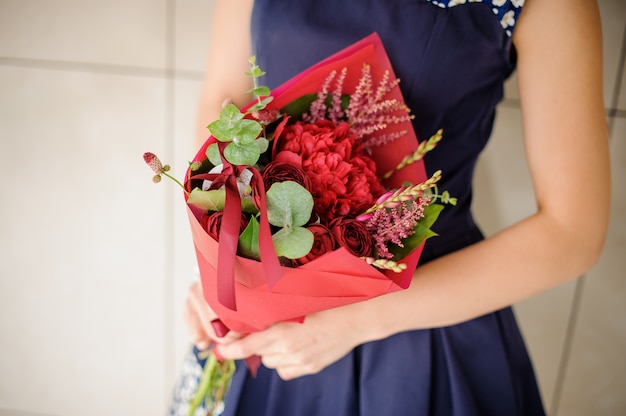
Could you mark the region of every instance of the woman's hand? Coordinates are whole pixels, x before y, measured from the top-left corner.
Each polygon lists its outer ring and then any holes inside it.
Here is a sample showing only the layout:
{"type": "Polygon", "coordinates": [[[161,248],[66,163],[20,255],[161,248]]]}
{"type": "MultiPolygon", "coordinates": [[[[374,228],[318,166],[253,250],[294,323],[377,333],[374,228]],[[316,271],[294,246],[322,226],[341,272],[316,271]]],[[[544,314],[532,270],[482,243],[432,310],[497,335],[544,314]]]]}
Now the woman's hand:
{"type": "Polygon", "coordinates": [[[211,322],[218,318],[216,313],[210,307],[204,299],[202,289],[200,282],[195,282],[189,289],[185,304],[184,315],[184,320],[189,332],[191,340],[196,347],[201,350],[207,349],[212,342],[221,343],[229,342],[241,337],[241,334],[231,331],[227,333],[224,337],[220,337],[216,334],[211,322]]]}
{"type": "Polygon", "coordinates": [[[303,323],[284,322],[274,324],[265,331],[254,333],[237,340],[220,344],[217,353],[227,359],[242,359],[254,355],[260,356],[264,365],[269,368],[274,368],[282,379],[287,380],[306,375],[315,374],[341,358],[358,345],[364,342],[369,331],[363,327],[364,321],[361,316],[353,314],[350,306],[327,310],[309,315],[303,323]]]}

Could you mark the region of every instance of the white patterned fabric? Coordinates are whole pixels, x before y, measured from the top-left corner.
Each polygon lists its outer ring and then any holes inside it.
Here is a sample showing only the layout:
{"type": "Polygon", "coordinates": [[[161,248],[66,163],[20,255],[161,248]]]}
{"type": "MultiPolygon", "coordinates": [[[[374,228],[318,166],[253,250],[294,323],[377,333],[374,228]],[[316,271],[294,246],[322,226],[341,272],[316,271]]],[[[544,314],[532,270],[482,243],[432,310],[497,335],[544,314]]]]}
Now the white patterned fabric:
{"type": "Polygon", "coordinates": [[[425,0],[441,8],[447,8],[472,3],[483,3],[491,6],[493,13],[498,19],[502,27],[508,36],[512,36],[517,20],[524,4],[525,0],[425,0]]]}
{"type": "MultiPolygon", "coordinates": [[[[185,358],[180,378],[177,382],[172,395],[171,401],[167,415],[170,416],[188,416],[189,408],[189,402],[194,396],[199,384],[203,371],[203,367],[205,360],[199,359],[197,355],[197,351],[194,347],[185,358]]],[[[208,411],[204,402],[194,411],[194,416],[206,416],[208,411]]],[[[223,408],[213,413],[213,416],[217,416],[221,415],[223,408]]]]}

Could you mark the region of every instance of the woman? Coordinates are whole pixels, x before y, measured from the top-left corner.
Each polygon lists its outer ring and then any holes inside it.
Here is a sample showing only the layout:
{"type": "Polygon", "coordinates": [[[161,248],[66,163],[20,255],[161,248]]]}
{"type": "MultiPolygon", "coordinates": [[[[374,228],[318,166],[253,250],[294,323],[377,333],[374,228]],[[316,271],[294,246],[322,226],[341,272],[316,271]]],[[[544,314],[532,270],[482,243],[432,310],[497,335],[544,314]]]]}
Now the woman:
{"type": "Polygon", "coordinates": [[[424,160],[429,173],[441,168],[446,174],[441,185],[459,199],[458,207],[447,209],[436,225],[440,237],[429,240],[410,288],[368,301],[309,315],[303,324],[279,323],[262,332],[240,337],[235,333],[219,339],[209,324],[215,315],[202,299],[199,284],[191,288],[186,317],[194,343],[202,349],[215,340],[223,357],[237,359],[260,354],[264,365],[255,379],[240,365],[226,401],[225,415],[544,415],[533,371],[509,305],[580,276],[597,261],[603,244],[608,218],[610,184],[607,139],[602,93],[602,60],[600,26],[596,3],[590,0],[496,0],[486,1],[366,0],[233,1],[217,0],[211,52],[200,109],[200,142],[207,138],[206,125],[218,117],[221,102],[228,96],[241,105],[248,99],[240,94],[250,87],[244,74],[251,53],[268,74],[262,82],[272,88],[318,61],[373,32],[379,33],[398,77],[405,100],[416,116],[413,127],[421,140],[443,127],[446,139],[424,160]],[[471,177],[474,164],[491,131],[497,103],[502,97],[502,84],[515,68],[518,75],[526,154],[537,203],[536,213],[484,240],[470,216],[471,177]],[[591,214],[584,199],[593,192],[594,210],[591,214]]]}

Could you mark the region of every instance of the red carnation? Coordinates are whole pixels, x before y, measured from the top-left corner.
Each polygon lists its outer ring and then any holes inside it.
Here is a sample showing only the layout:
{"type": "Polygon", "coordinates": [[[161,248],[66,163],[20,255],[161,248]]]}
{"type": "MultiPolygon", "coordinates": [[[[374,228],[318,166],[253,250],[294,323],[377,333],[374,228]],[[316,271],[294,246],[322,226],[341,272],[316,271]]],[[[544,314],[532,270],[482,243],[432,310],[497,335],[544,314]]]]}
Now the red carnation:
{"type": "Polygon", "coordinates": [[[322,119],[310,124],[299,122],[286,126],[277,143],[275,159],[282,158],[281,152],[294,153],[302,158],[302,168],[311,179],[311,192],[315,201],[314,212],[326,223],[337,216],[355,216],[369,208],[384,191],[377,177],[375,163],[363,151],[362,147],[346,123],[336,124],[322,119]]]}

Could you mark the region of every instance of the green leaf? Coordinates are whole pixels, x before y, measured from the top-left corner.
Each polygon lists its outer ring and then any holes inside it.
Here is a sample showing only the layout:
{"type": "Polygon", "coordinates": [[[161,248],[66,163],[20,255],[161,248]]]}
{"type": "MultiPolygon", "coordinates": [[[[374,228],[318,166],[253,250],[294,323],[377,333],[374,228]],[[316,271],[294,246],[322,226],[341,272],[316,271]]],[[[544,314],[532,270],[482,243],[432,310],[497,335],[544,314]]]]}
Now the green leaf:
{"type": "Polygon", "coordinates": [[[229,104],[222,109],[220,113],[220,119],[226,122],[235,124],[239,120],[243,119],[243,115],[240,110],[237,106],[233,104],[229,104]]]}
{"type": "Polygon", "coordinates": [[[233,130],[232,135],[233,141],[238,144],[248,144],[254,142],[262,131],[262,126],[257,121],[244,119],[237,122],[233,130]]]}
{"type": "Polygon", "coordinates": [[[430,229],[437,219],[440,213],[444,207],[439,204],[430,204],[424,208],[424,216],[418,223],[414,229],[415,233],[408,237],[402,240],[404,247],[400,247],[396,245],[390,245],[389,250],[393,255],[392,261],[398,261],[406,257],[415,249],[426,240],[438,235],[430,229]]]}
{"type": "Polygon", "coordinates": [[[238,241],[238,250],[239,254],[245,257],[253,259],[260,260],[260,255],[258,243],[259,227],[259,223],[254,216],[250,218],[247,226],[240,236],[238,241]]]}
{"type": "Polygon", "coordinates": [[[271,90],[266,86],[260,86],[249,90],[244,93],[247,94],[252,94],[258,97],[265,97],[270,95],[271,94],[271,90]]]}
{"type": "Polygon", "coordinates": [[[220,114],[220,119],[217,120],[209,124],[208,128],[212,135],[218,140],[224,142],[228,142],[233,140],[234,133],[238,130],[237,125],[243,118],[243,115],[239,109],[234,104],[230,104],[223,108],[220,114]]]}
{"type": "Polygon", "coordinates": [[[269,147],[269,141],[264,137],[259,137],[255,142],[259,147],[260,153],[265,153],[269,147]]]}
{"type": "Polygon", "coordinates": [[[208,146],[206,151],[205,153],[209,161],[215,166],[222,164],[221,156],[220,155],[218,145],[214,143],[209,146],[208,146]]]}
{"type": "Polygon", "coordinates": [[[220,119],[210,123],[208,127],[211,134],[218,140],[222,142],[232,142],[234,134],[233,126],[226,122],[220,119]]]}
{"type": "MultiPolygon", "coordinates": [[[[189,204],[205,211],[222,211],[224,208],[226,194],[224,190],[212,190],[204,191],[198,188],[194,188],[190,193],[188,200],[189,204]]],[[[242,211],[248,213],[255,214],[259,211],[251,200],[245,198],[241,200],[242,206],[242,211]]]]}
{"type": "Polygon", "coordinates": [[[432,227],[432,226],[438,218],[444,207],[443,205],[439,204],[431,203],[433,204],[427,205],[424,209],[424,217],[418,222],[428,228],[432,227]]]}
{"type": "Polygon", "coordinates": [[[224,150],[224,157],[231,163],[235,165],[246,166],[251,166],[257,163],[260,156],[260,147],[254,142],[242,145],[233,142],[226,146],[224,150]]]}
{"type": "Polygon", "coordinates": [[[192,205],[205,211],[220,211],[224,209],[225,195],[225,190],[214,190],[204,191],[198,188],[194,188],[190,194],[187,202],[192,205]]]}
{"type": "Polygon", "coordinates": [[[304,256],[309,253],[313,245],[314,239],[313,233],[306,228],[297,226],[298,227],[290,227],[282,228],[272,236],[277,255],[291,259],[296,259],[304,256]]]}
{"type": "Polygon", "coordinates": [[[317,94],[313,94],[315,93],[305,95],[291,102],[280,109],[280,113],[287,114],[298,121],[301,118],[302,114],[308,112],[311,104],[317,97],[317,94]]]}
{"type": "MultiPolygon", "coordinates": [[[[296,120],[301,120],[303,114],[309,112],[311,105],[318,95],[314,93],[302,96],[281,108],[280,113],[287,114],[296,120]]],[[[341,106],[344,110],[348,107],[350,96],[345,94],[341,97],[341,106]]],[[[330,94],[326,98],[325,103],[327,107],[331,107],[332,97],[330,94]]]]}
{"type": "Polygon", "coordinates": [[[306,189],[296,182],[292,181],[286,181],[284,182],[274,183],[266,193],[268,217],[270,223],[278,227],[292,227],[301,226],[307,223],[310,219],[313,206],[313,199],[310,193],[306,189]]]}
{"type": "Polygon", "coordinates": [[[260,110],[265,108],[269,103],[273,101],[274,97],[272,96],[268,96],[263,98],[258,102],[251,106],[248,110],[248,112],[251,112],[260,110]]]}
{"type": "Polygon", "coordinates": [[[389,245],[389,252],[393,254],[392,260],[397,261],[401,260],[407,256],[415,249],[427,239],[438,235],[430,229],[418,223],[415,228],[415,233],[407,238],[402,240],[404,247],[402,247],[395,245],[389,245]]]}

